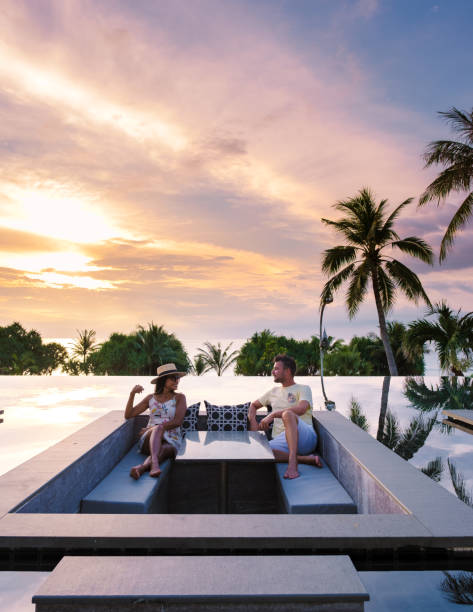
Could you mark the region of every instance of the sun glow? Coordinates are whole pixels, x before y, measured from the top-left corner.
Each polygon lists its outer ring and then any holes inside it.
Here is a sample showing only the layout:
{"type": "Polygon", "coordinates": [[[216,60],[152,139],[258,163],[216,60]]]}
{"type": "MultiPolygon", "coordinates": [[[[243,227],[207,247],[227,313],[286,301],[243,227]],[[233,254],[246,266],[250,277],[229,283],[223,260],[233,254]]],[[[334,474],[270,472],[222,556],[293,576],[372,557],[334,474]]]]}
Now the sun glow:
{"type": "Polygon", "coordinates": [[[117,231],[109,220],[97,207],[97,198],[84,194],[79,196],[69,188],[51,181],[26,188],[11,184],[2,185],[0,194],[5,198],[2,208],[2,226],[12,229],[29,232],[52,238],[80,243],[89,243],[108,239],[116,235],[117,231]]]}
{"type": "Polygon", "coordinates": [[[116,289],[116,284],[108,281],[97,279],[87,276],[77,276],[61,274],[54,272],[43,272],[35,274],[25,274],[26,277],[32,280],[36,280],[49,287],[54,288],[72,287],[93,290],[116,289]]]}

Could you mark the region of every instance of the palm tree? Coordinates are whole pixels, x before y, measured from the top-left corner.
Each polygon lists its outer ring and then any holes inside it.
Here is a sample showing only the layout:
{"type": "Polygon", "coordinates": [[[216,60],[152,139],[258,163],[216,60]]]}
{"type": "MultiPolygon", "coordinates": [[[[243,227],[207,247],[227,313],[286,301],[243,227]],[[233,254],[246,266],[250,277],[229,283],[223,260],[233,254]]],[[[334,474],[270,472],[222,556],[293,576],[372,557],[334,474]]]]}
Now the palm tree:
{"type": "Polygon", "coordinates": [[[405,351],[409,354],[414,355],[421,351],[426,342],[433,342],[437,351],[441,368],[445,372],[449,371],[456,376],[463,376],[463,371],[471,366],[473,355],[473,312],[460,316],[461,308],[455,314],[444,300],[428,309],[426,316],[438,315],[437,322],[432,322],[425,319],[419,319],[409,324],[409,328],[405,337],[405,351]],[[462,359],[459,355],[464,354],[462,359]]]}
{"type": "Polygon", "coordinates": [[[393,228],[393,223],[400,213],[413,199],[404,200],[388,217],[385,210],[388,200],[383,200],[377,205],[369,189],[362,189],[357,196],[337,203],[333,206],[347,215],[338,221],[322,219],[324,223],[333,227],[344,236],[348,244],[336,246],[324,251],[322,266],[323,272],[332,276],[324,286],[321,296],[321,304],[330,293],[334,293],[345,281],[350,280],[346,300],[350,319],[355,315],[368,290],[368,281],[371,280],[379,320],[380,334],[387,358],[390,375],[397,375],[397,368],[389,340],[385,317],[385,313],[391,309],[394,302],[396,289],[400,289],[408,298],[417,302],[420,297],[430,306],[430,302],[417,275],[404,264],[383,252],[388,247],[395,248],[426,263],[432,264],[432,249],[427,243],[418,237],[412,236],[401,239],[393,228]]]}
{"type": "Polygon", "coordinates": [[[232,342],[223,350],[220,344],[214,345],[209,342],[205,342],[204,345],[205,349],[199,348],[197,357],[201,357],[207,367],[207,371],[211,369],[216,370],[218,377],[237,360],[238,355],[238,351],[236,350],[230,353],[232,342]]]}
{"type": "MultiPolygon", "coordinates": [[[[437,200],[438,204],[452,192],[466,192],[470,190],[473,179],[473,109],[469,114],[454,107],[448,111],[438,113],[449,122],[460,137],[460,141],[441,140],[432,142],[428,145],[424,157],[427,167],[436,164],[442,164],[446,167],[439,175],[426,189],[419,199],[419,207],[432,200],[437,200]]],[[[456,233],[466,224],[473,214],[473,192],[469,192],[450,221],[441,243],[439,260],[443,261],[453,244],[456,233]]]]}
{"type": "Polygon", "coordinates": [[[89,330],[85,329],[82,331],[76,330],[79,336],[75,342],[72,347],[72,352],[73,356],[77,357],[82,359],[82,363],[84,367],[88,356],[99,348],[98,344],[95,343],[96,333],[93,329],[89,330]]]}
{"type": "Polygon", "coordinates": [[[144,362],[144,369],[143,374],[151,375],[155,373],[157,367],[165,363],[173,362],[181,368],[188,369],[188,358],[186,353],[182,344],[174,334],[166,332],[163,326],[158,326],[151,321],[146,329],[140,324],[135,335],[135,344],[144,362]]]}
{"type": "Polygon", "coordinates": [[[209,371],[210,367],[206,363],[202,355],[198,353],[195,357],[191,366],[191,373],[197,376],[200,376],[209,371]]]}

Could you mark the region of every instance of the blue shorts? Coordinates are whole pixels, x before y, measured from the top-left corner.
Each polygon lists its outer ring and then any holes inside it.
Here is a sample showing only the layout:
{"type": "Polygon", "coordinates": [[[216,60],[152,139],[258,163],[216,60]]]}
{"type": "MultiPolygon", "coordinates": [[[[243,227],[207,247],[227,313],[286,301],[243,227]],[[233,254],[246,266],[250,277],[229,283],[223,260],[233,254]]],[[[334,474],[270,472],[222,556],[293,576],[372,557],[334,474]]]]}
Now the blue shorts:
{"type": "MultiPolygon", "coordinates": [[[[317,444],[317,435],[313,427],[300,419],[298,419],[298,442],[297,453],[300,455],[306,455],[310,454],[314,451],[317,444]]],[[[289,453],[285,432],[282,432],[272,439],[269,443],[272,449],[282,451],[282,452],[289,453]]]]}

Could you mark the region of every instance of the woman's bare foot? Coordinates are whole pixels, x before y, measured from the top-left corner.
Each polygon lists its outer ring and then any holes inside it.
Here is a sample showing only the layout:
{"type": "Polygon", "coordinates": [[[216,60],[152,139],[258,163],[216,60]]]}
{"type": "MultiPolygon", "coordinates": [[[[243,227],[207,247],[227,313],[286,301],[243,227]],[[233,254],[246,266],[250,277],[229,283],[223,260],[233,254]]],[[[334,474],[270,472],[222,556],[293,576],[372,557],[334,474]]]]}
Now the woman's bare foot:
{"type": "Polygon", "coordinates": [[[314,466],[318,468],[322,468],[323,466],[321,459],[318,455],[314,454],[315,455],[308,455],[307,458],[307,463],[314,466]]]}
{"type": "Polygon", "coordinates": [[[155,478],[160,476],[160,475],[162,471],[159,466],[159,464],[152,464],[150,471],[150,476],[155,478]]]}
{"type": "Polygon", "coordinates": [[[131,468],[130,472],[130,476],[136,480],[138,480],[141,476],[145,470],[143,469],[143,465],[139,465],[131,468]]]}
{"type": "Polygon", "coordinates": [[[300,475],[297,469],[297,463],[293,464],[289,463],[286,471],[284,475],[285,480],[286,479],[294,479],[299,477],[300,475]]]}

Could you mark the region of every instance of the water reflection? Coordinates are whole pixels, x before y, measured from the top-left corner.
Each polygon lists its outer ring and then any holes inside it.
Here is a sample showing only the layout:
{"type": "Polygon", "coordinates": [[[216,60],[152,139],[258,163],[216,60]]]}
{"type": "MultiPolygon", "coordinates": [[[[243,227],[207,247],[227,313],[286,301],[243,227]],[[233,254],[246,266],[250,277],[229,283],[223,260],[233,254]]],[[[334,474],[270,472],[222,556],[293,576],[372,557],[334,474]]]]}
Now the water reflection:
{"type": "MultiPolygon", "coordinates": [[[[472,409],[471,402],[473,391],[472,379],[441,377],[438,383],[430,384],[422,378],[407,378],[404,383],[403,394],[408,403],[407,407],[415,409],[416,413],[403,428],[400,424],[400,416],[389,409],[389,394],[391,382],[391,377],[384,377],[382,386],[378,424],[376,439],[405,459],[410,460],[426,443],[434,429],[447,436],[454,432],[454,428],[440,421],[441,411],[447,409],[472,409]]],[[[445,485],[446,481],[442,482],[442,475],[446,472],[450,479],[449,488],[466,504],[473,506],[473,495],[467,481],[473,477],[471,463],[466,474],[461,471],[451,457],[447,457],[445,462],[441,454],[431,458],[425,465],[416,466],[432,479],[445,485]]],[[[366,431],[369,431],[368,420],[359,401],[351,398],[348,417],[354,423],[366,431]]],[[[471,439],[468,448],[468,455],[473,451],[473,445],[471,439]]]]}
{"type": "Polygon", "coordinates": [[[473,572],[444,572],[445,577],[440,586],[441,591],[445,593],[448,600],[453,603],[461,605],[468,605],[473,606],[473,572]]]}

